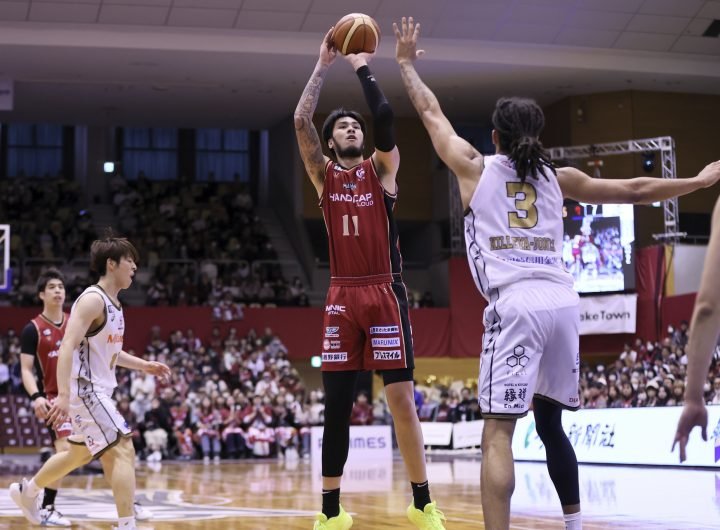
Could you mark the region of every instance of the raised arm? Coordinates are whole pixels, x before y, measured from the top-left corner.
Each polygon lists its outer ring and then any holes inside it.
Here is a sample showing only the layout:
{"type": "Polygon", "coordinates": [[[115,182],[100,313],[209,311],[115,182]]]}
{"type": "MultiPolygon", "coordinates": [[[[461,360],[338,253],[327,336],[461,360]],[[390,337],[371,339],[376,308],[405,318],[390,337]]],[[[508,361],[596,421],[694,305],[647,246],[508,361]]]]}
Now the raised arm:
{"type": "Polygon", "coordinates": [[[706,256],[700,285],[696,300],[691,323],[689,340],[686,350],[688,359],[687,374],[687,382],[685,392],[685,405],[678,425],[674,443],[680,443],[680,462],[686,459],[686,446],[691,431],[698,425],[701,429],[702,438],[707,441],[707,412],[703,397],[703,387],[707,379],[712,356],[716,346],[720,330],[720,282],[718,278],[720,274],[720,199],[714,209],[710,241],[706,256]]]}
{"type": "Polygon", "coordinates": [[[332,42],[332,27],[326,35],[320,48],[320,56],[313,72],[306,86],[295,110],[294,121],[299,150],[309,177],[316,189],[319,197],[323,191],[325,165],[329,159],[323,155],[321,141],[312,120],[318,101],[321,88],[330,65],[334,60],[337,54],[332,42]]]}
{"type": "Polygon", "coordinates": [[[373,117],[373,126],[375,149],[372,158],[378,172],[383,187],[392,194],[396,193],[396,178],[400,162],[400,155],[395,141],[394,124],[394,114],[390,105],[369,68],[368,63],[375,54],[362,53],[358,54],[349,54],[344,56],[354,69],[360,81],[366,101],[373,117]]]}
{"type": "Polygon", "coordinates": [[[415,69],[414,60],[424,54],[424,50],[417,50],[417,41],[420,30],[420,24],[415,24],[411,16],[408,20],[403,16],[400,29],[395,22],[393,26],[397,40],[396,51],[396,59],[400,67],[402,79],[407,92],[426,129],[439,156],[457,177],[464,209],[468,206],[484,168],[482,155],[469,143],[457,135],[449,121],[443,113],[437,99],[430,89],[423,82],[415,69]]]}
{"type": "Polygon", "coordinates": [[[697,176],[691,178],[671,179],[664,179],[649,177],[641,177],[630,179],[595,179],[577,169],[569,167],[557,169],[557,175],[559,184],[563,193],[564,197],[591,204],[616,203],[646,204],[688,194],[694,191],[714,185],[720,178],[720,160],[707,165],[697,176]]]}

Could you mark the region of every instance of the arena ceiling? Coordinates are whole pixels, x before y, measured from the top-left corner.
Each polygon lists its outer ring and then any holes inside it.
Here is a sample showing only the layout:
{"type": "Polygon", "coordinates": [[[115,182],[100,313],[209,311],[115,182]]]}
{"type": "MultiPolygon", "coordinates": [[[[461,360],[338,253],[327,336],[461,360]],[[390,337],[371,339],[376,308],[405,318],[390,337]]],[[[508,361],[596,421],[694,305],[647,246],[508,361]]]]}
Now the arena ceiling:
{"type": "MultiPolygon", "coordinates": [[[[421,43],[428,53],[417,67],[450,116],[459,121],[484,120],[498,95],[517,94],[533,96],[544,104],[575,94],[630,89],[720,94],[720,38],[701,36],[714,19],[720,19],[720,0],[321,0],[0,0],[0,77],[15,81],[14,111],[0,113],[0,120],[38,120],[70,123],[199,126],[271,127],[291,114],[314,64],[322,34],[342,15],[359,9],[375,17],[385,35],[372,66],[399,115],[412,114],[395,62],[391,23],[403,15],[414,15],[424,26],[421,43]]],[[[328,76],[320,104],[320,111],[342,104],[364,108],[358,84],[348,64],[339,59],[328,76]]]]}

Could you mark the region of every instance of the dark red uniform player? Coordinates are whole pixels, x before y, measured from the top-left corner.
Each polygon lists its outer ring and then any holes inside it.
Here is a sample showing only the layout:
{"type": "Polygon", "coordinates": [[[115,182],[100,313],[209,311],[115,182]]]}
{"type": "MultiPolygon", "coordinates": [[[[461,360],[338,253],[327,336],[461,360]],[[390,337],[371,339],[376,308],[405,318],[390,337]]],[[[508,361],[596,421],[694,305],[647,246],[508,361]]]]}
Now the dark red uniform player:
{"type": "Polygon", "coordinates": [[[360,371],[374,369],[381,371],[398,442],[412,486],[413,500],[407,511],[408,518],[418,528],[442,529],[444,517],[430,498],[421,429],[415,406],[413,390],[413,350],[406,291],[401,279],[401,261],[397,228],[392,214],[397,194],[396,178],[400,163],[400,154],[395,142],[392,110],[366,63],[372,54],[350,54],[345,56],[357,74],[373,118],[375,150],[369,158],[362,157],[366,132],[363,118],[356,112],[340,108],[329,114],[322,128],[323,143],[334,153],[334,161],[323,155],[322,146],[312,119],[324,78],[336,55],[330,30],[321,46],[319,60],[298,104],[294,117],[297,138],[303,162],[320,201],[327,229],[330,249],[331,279],[325,307],[322,343],[322,364],[325,405],[322,457],[323,506],[315,521],[314,530],[347,530],[353,525],[352,518],[339,504],[341,479],[349,448],[349,422],[354,400],[355,387],[360,371]]]}
{"type": "Polygon", "coordinates": [[[331,161],[327,163],[321,204],[328,233],[330,252],[331,284],[326,299],[322,356],[324,371],[413,368],[413,352],[406,291],[400,275],[402,266],[397,229],[392,213],[397,196],[387,192],[380,181],[371,157],[354,167],[347,169],[331,161]]]}

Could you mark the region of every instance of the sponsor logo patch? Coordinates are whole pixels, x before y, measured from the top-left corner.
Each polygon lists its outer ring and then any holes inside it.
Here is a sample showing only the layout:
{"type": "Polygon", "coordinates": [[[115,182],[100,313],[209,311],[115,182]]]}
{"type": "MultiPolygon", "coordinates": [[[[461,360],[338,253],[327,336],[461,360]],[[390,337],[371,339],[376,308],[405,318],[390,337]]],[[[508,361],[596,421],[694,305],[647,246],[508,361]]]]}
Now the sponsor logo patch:
{"type": "Polygon", "coordinates": [[[362,194],[338,193],[329,193],[329,197],[332,202],[345,202],[354,204],[355,206],[362,207],[372,206],[374,203],[372,193],[362,194]]]}
{"type": "Polygon", "coordinates": [[[373,350],[374,360],[401,360],[401,350],[373,350]]]}
{"type": "Polygon", "coordinates": [[[323,341],[323,349],[325,350],[329,350],[330,348],[330,341],[326,339],[326,340],[323,341]]]}
{"type": "Polygon", "coordinates": [[[371,343],[372,347],[400,347],[400,337],[393,337],[391,338],[372,338],[371,343]]]}
{"type": "Polygon", "coordinates": [[[338,315],[342,313],[345,313],[346,308],[347,307],[343,305],[329,304],[331,305],[326,305],[325,310],[326,313],[330,315],[338,315]]]}
{"type": "Polygon", "coordinates": [[[325,328],[325,338],[339,338],[339,327],[337,326],[329,326],[325,328]]]}
{"type": "Polygon", "coordinates": [[[376,334],[395,334],[399,333],[399,326],[373,326],[369,328],[369,332],[371,335],[376,334]]]}
{"type": "Polygon", "coordinates": [[[322,352],[321,357],[322,355],[322,362],[342,362],[347,361],[347,352],[322,352]]]}

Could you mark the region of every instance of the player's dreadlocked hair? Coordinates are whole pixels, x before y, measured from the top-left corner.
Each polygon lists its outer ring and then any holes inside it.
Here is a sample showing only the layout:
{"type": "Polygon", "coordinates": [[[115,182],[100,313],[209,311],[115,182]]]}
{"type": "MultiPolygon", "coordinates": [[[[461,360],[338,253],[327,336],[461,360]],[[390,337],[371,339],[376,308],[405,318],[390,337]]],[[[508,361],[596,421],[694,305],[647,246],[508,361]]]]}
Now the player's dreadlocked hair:
{"type": "Polygon", "coordinates": [[[519,178],[524,182],[528,174],[537,180],[540,173],[547,179],[543,171],[544,166],[554,173],[557,173],[548,155],[538,137],[544,126],[544,115],[541,109],[534,100],[522,98],[502,98],[497,101],[492,117],[493,128],[497,131],[501,150],[506,153],[515,166],[519,178]]]}

